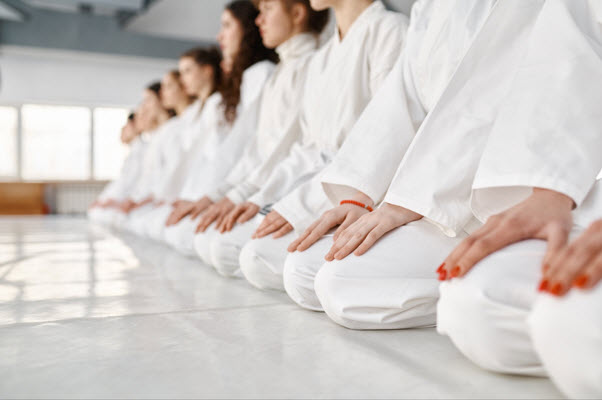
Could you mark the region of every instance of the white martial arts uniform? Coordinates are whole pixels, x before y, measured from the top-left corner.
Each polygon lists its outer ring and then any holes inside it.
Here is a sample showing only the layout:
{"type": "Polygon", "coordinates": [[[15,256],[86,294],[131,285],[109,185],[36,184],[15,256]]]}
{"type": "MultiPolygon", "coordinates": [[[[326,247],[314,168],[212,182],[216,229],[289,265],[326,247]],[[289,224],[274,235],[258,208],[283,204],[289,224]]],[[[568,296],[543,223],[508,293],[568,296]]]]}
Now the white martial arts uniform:
{"type": "MultiPolygon", "coordinates": [[[[531,36],[530,50],[525,57],[493,128],[473,183],[471,209],[479,221],[509,208],[528,197],[533,187],[547,188],[570,196],[577,204],[572,239],[591,222],[600,217],[600,181],[592,188],[602,165],[600,154],[602,147],[602,115],[598,106],[602,101],[602,44],[600,4],[586,1],[549,0],[543,4],[531,36]]],[[[602,307],[600,285],[588,292],[577,291],[557,300],[536,291],[541,275],[541,263],[547,246],[544,241],[530,240],[515,244],[493,254],[475,266],[466,277],[442,285],[438,319],[439,331],[448,335],[464,354],[482,367],[496,371],[523,374],[545,375],[546,371],[567,395],[578,398],[602,396],[602,307]]]]}
{"type": "Polygon", "coordinates": [[[164,181],[164,185],[158,190],[158,196],[165,203],[155,208],[146,217],[145,230],[146,236],[157,241],[163,241],[166,227],[166,221],[173,209],[172,203],[185,195],[184,190],[187,180],[211,154],[215,153],[217,145],[221,139],[226,137],[230,127],[223,119],[223,114],[221,110],[221,94],[214,93],[203,102],[198,102],[193,105],[198,108],[192,113],[192,119],[182,132],[181,140],[183,149],[178,164],[168,175],[164,181]]]}
{"type": "MultiPolygon", "coordinates": [[[[517,18],[513,28],[498,31],[497,22],[510,18],[508,6],[493,13],[495,1],[463,1],[440,3],[425,0],[414,4],[405,50],[384,86],[364,112],[345,145],[322,177],[325,192],[335,205],[359,191],[366,193],[377,205],[385,195],[388,202],[421,212],[426,204],[437,209],[436,201],[454,202],[455,191],[446,192],[445,196],[431,194],[448,182],[437,177],[438,169],[448,169],[444,159],[447,150],[467,143],[463,135],[485,134],[511,78],[504,70],[517,59],[523,46],[507,44],[507,37],[525,30],[523,19],[517,18]],[[410,189],[403,186],[407,175],[421,185],[410,189]],[[412,196],[419,201],[409,202],[402,201],[412,196]],[[405,154],[405,166],[397,167],[405,154]],[[429,156],[429,162],[419,163],[429,156]]],[[[429,325],[434,323],[438,284],[434,270],[461,238],[448,238],[428,226],[425,220],[391,231],[381,242],[394,244],[388,246],[378,243],[362,257],[349,256],[343,260],[325,264],[323,258],[332,244],[332,235],[327,235],[304,252],[287,256],[284,277],[285,287],[290,297],[302,307],[315,310],[325,309],[333,320],[348,327],[369,329],[400,328],[415,326],[416,322],[429,325]],[[419,320],[415,315],[418,308],[426,314],[419,320]],[[424,249],[424,241],[431,243],[424,249]]],[[[479,162],[477,152],[457,160],[461,165],[479,162]]],[[[465,177],[460,169],[456,179],[465,177]]]]}
{"type": "MultiPolygon", "coordinates": [[[[274,209],[290,222],[297,232],[303,231],[321,212],[325,211],[328,201],[324,194],[317,176],[332,159],[345,141],[348,134],[370,100],[381,85],[398,58],[404,43],[408,22],[404,15],[387,11],[379,0],[367,8],[354,22],[342,41],[337,31],[328,43],[316,53],[310,64],[302,102],[301,119],[303,135],[302,143],[293,146],[288,156],[272,172],[260,191],[251,197],[249,201],[262,206],[274,204],[274,209]]],[[[240,262],[241,271],[249,281],[259,288],[269,288],[283,290],[282,273],[287,252],[286,248],[295,235],[291,233],[276,241],[270,236],[247,243],[241,253],[240,262]]]]}
{"type": "Polygon", "coordinates": [[[164,160],[160,178],[155,183],[152,189],[153,203],[144,208],[144,213],[136,213],[136,225],[134,230],[137,234],[161,241],[166,218],[171,209],[171,203],[175,200],[183,183],[186,160],[194,142],[203,131],[201,127],[203,103],[198,100],[189,105],[179,118],[179,127],[175,128],[173,138],[162,150],[162,156],[164,160]]]}
{"type": "MultiPolygon", "coordinates": [[[[120,202],[126,200],[130,193],[132,187],[134,187],[137,180],[141,173],[144,156],[148,143],[142,135],[138,135],[129,145],[129,152],[122,166],[119,177],[107,185],[99,196],[98,201],[102,202],[112,200],[120,202]]],[[[94,207],[88,211],[88,218],[92,221],[111,226],[114,218],[118,211],[113,208],[98,207],[94,207]]]]}
{"type": "Polygon", "coordinates": [[[159,127],[152,140],[145,161],[145,170],[143,175],[134,192],[133,200],[137,202],[150,198],[154,201],[134,210],[127,215],[127,219],[122,227],[138,235],[145,236],[145,226],[146,216],[153,211],[155,207],[154,202],[163,200],[157,197],[165,185],[166,180],[175,168],[182,151],[181,140],[181,136],[190,114],[191,109],[189,108],[187,113],[177,116],[171,118],[159,127]]]}
{"type": "MultiPolygon", "coordinates": [[[[539,240],[528,240],[511,245],[491,255],[478,264],[465,277],[441,284],[441,299],[438,306],[438,331],[450,336],[455,345],[470,359],[484,368],[499,372],[543,376],[548,375],[564,393],[573,398],[600,398],[602,394],[602,290],[602,283],[587,291],[574,289],[562,298],[536,292],[541,278],[541,265],[546,249],[546,242],[539,240]]],[[[598,181],[597,185],[584,202],[574,213],[575,221],[584,222],[588,218],[602,219],[602,182],[598,181]]],[[[570,235],[572,241],[584,231],[578,222],[570,235]]]]}
{"type": "MultiPolygon", "coordinates": [[[[257,131],[252,141],[245,151],[241,159],[227,176],[224,183],[208,195],[214,202],[226,197],[235,203],[242,203],[257,191],[267,177],[266,172],[272,170],[290,151],[291,146],[301,138],[301,131],[299,119],[299,112],[308,64],[318,45],[318,36],[308,33],[304,33],[295,36],[276,48],[280,61],[264,88],[261,99],[257,131]]],[[[200,258],[206,263],[212,265],[224,276],[240,275],[238,257],[243,244],[249,240],[255,224],[243,224],[235,227],[233,232],[222,235],[211,227],[204,232],[195,236],[195,249],[200,258]]]]}
{"type": "MultiPolygon", "coordinates": [[[[241,94],[236,121],[232,124],[224,124],[223,111],[218,108],[218,116],[203,136],[208,135],[203,141],[202,154],[194,158],[189,167],[190,169],[179,197],[184,200],[196,201],[206,195],[214,192],[216,188],[221,186],[227,176],[241,156],[246,146],[253,137],[258,117],[258,106],[261,93],[266,82],[274,70],[274,64],[269,61],[261,61],[251,66],[244,71],[240,90],[241,94]]],[[[164,240],[170,245],[182,253],[187,255],[194,256],[194,238],[197,221],[187,217],[176,225],[165,228],[164,233],[164,240]]]]}
{"type": "Polygon", "coordinates": [[[189,150],[192,135],[189,131],[189,127],[197,125],[193,124],[200,113],[201,102],[197,101],[187,107],[182,114],[172,118],[163,126],[160,135],[157,139],[157,150],[154,165],[155,170],[150,190],[150,195],[153,199],[153,203],[143,206],[129,214],[127,225],[128,229],[141,236],[148,236],[149,225],[153,222],[158,209],[157,202],[163,202],[168,203],[174,200],[170,191],[177,180],[178,167],[185,153],[189,150]]]}

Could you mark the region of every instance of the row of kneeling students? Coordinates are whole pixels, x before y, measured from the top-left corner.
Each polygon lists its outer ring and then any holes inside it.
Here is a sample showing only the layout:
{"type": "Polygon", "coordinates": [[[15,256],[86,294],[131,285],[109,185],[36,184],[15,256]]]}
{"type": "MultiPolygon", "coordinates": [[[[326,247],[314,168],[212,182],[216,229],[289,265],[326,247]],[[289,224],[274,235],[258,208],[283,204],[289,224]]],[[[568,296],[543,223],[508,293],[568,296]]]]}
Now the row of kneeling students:
{"type": "Polygon", "coordinates": [[[229,3],[221,14],[220,48],[197,48],[182,54],[177,68],[146,89],[141,104],[123,129],[122,139],[132,147],[119,178],[107,186],[88,214],[93,220],[165,243],[187,256],[199,258],[226,278],[243,278],[256,288],[285,291],[302,308],[325,313],[336,323],[351,329],[399,329],[436,326],[466,357],[489,371],[550,377],[564,394],[577,398],[602,396],[602,183],[597,180],[602,166],[602,0],[418,0],[408,17],[388,10],[380,0],[240,0],[229,3]],[[319,38],[331,15],[336,21],[334,32],[321,46],[319,38]]]}

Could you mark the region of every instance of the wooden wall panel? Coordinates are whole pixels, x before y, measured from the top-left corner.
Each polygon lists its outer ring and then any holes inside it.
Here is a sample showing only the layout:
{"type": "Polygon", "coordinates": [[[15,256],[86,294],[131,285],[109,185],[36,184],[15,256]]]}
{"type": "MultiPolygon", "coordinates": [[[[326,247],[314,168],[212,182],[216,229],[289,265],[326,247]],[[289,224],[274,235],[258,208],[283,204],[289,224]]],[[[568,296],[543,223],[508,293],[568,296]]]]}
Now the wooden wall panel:
{"type": "Polygon", "coordinates": [[[44,199],[44,184],[40,183],[8,183],[4,182],[0,184],[0,215],[37,215],[44,214],[46,210],[44,199]]]}

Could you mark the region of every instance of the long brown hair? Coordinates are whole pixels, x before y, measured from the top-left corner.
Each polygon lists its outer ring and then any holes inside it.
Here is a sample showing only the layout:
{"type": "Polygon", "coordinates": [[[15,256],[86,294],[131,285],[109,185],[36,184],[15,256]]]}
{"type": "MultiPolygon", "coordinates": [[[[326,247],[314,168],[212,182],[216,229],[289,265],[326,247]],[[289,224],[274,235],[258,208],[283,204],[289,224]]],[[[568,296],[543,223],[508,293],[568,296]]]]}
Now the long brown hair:
{"type": "Polygon", "coordinates": [[[213,72],[212,93],[218,89],[222,80],[222,71],[220,66],[222,59],[220,51],[215,46],[207,48],[193,48],[183,53],[179,58],[190,58],[195,61],[196,64],[200,66],[208,65],[212,68],[213,72]]]}
{"type": "Polygon", "coordinates": [[[242,28],[243,34],[239,50],[233,62],[231,71],[223,77],[219,91],[222,96],[222,104],[224,108],[224,115],[227,122],[233,123],[237,115],[237,108],[240,101],[240,88],[244,71],[253,64],[265,60],[277,62],[278,58],[275,51],[266,48],[263,44],[258,27],[256,26],[255,21],[259,12],[250,0],[235,0],[226,5],[225,9],[229,11],[240,24],[242,28]]]}

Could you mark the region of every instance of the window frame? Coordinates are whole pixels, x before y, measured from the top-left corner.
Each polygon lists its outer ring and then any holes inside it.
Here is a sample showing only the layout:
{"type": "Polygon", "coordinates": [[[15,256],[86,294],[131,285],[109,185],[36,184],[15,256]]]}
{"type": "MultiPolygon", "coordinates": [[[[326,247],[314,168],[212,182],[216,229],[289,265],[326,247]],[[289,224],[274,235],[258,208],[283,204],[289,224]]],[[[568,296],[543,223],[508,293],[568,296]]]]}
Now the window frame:
{"type": "Polygon", "coordinates": [[[130,107],[119,105],[84,105],[75,103],[67,104],[63,103],[41,102],[34,101],[32,102],[15,103],[7,102],[0,102],[0,107],[11,107],[16,109],[17,113],[17,121],[16,144],[14,151],[16,151],[16,174],[13,176],[0,176],[0,182],[47,183],[51,184],[58,183],[106,183],[110,180],[104,179],[95,179],[95,150],[96,146],[95,139],[95,122],[94,111],[98,108],[110,108],[130,110],[130,107]],[[89,109],[90,114],[89,145],[89,173],[87,179],[23,179],[23,163],[24,159],[23,154],[23,117],[22,108],[26,105],[30,105],[64,107],[77,107],[89,109]]]}

